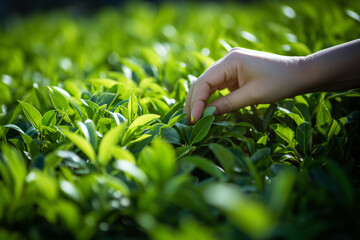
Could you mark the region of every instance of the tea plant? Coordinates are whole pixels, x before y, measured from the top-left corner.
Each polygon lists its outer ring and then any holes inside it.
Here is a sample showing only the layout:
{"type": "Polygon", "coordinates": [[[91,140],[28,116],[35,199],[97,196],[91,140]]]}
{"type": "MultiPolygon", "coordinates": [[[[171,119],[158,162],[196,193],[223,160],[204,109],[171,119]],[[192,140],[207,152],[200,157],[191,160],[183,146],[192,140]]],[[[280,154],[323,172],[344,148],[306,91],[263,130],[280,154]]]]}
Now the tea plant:
{"type": "MultiPolygon", "coordinates": [[[[70,11],[35,14],[24,18],[13,18],[1,23],[0,54],[0,142],[0,239],[280,239],[357,239],[360,230],[359,181],[359,91],[353,90],[336,93],[315,93],[298,96],[275,103],[246,107],[230,114],[213,117],[214,108],[207,108],[199,122],[192,126],[186,125],[183,107],[191,82],[232,47],[239,46],[287,55],[303,55],[360,37],[360,1],[275,2],[264,1],[256,4],[162,4],[156,7],[148,3],[127,4],[122,10],[104,9],[92,16],[76,16],[70,11]]],[[[215,93],[210,101],[227,92],[223,90],[215,93]]]]}

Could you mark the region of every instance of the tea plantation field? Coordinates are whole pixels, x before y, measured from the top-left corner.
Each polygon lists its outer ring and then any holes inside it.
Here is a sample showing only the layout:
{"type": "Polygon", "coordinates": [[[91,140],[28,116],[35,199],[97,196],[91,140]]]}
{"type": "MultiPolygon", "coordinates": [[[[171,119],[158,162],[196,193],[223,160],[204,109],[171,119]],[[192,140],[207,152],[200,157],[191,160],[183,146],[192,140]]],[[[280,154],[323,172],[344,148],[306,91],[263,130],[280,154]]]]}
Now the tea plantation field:
{"type": "MultiPolygon", "coordinates": [[[[190,83],[232,48],[237,46],[280,54],[304,56],[319,50],[360,37],[360,1],[281,1],[238,3],[163,3],[158,6],[143,2],[129,3],[119,8],[104,8],[91,15],[80,14],[72,9],[33,14],[25,17],[12,16],[0,23],[0,239],[105,239],[206,240],[223,239],[360,239],[360,156],[360,92],[356,89],[343,92],[311,93],[273,103],[246,107],[230,114],[214,117],[212,108],[207,108],[201,120],[191,127],[185,123],[183,109],[190,83]]],[[[212,96],[212,100],[227,92],[223,89],[212,96]]]]}

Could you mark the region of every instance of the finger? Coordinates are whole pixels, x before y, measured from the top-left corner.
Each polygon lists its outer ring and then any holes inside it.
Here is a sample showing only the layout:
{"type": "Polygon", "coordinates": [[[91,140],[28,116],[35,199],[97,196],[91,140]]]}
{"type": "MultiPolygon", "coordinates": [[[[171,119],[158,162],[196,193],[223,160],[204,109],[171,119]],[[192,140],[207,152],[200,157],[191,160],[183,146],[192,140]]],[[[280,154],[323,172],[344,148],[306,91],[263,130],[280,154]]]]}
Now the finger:
{"type": "Polygon", "coordinates": [[[214,92],[214,88],[213,88],[205,81],[200,81],[195,87],[194,85],[194,90],[192,94],[192,99],[190,104],[191,108],[191,123],[195,123],[200,119],[203,112],[205,108],[208,97],[214,92]]]}
{"type": "Polygon", "coordinates": [[[206,105],[206,101],[208,98],[215,90],[223,88],[228,85],[232,83],[233,79],[237,79],[236,72],[237,72],[235,62],[228,57],[231,55],[227,55],[224,59],[211,67],[201,75],[197,81],[195,82],[191,98],[190,107],[190,111],[193,119],[192,123],[196,123],[201,117],[206,105]]]}
{"type": "Polygon", "coordinates": [[[190,106],[192,97],[192,93],[194,88],[194,84],[192,84],[190,88],[189,92],[187,96],[185,105],[184,109],[184,113],[187,113],[186,118],[187,123],[190,124],[191,120],[190,112],[191,114],[190,106]]]}
{"type": "Polygon", "coordinates": [[[257,103],[251,92],[252,92],[253,87],[251,83],[249,83],[225,96],[223,96],[217,99],[208,106],[212,106],[216,107],[215,113],[213,114],[217,115],[221,114],[228,113],[246,106],[252,105],[257,103]]]}

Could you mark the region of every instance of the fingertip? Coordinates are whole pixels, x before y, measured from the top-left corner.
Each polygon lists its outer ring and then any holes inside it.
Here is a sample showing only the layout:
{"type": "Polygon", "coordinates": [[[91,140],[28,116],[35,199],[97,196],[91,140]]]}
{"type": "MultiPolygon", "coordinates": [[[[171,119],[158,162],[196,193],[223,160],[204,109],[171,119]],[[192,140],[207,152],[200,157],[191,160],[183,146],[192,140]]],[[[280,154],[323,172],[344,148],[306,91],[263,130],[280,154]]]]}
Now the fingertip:
{"type": "Polygon", "coordinates": [[[191,120],[191,124],[194,124],[200,119],[205,107],[205,103],[201,101],[196,101],[198,102],[195,102],[191,112],[191,117],[190,115],[191,120]]]}

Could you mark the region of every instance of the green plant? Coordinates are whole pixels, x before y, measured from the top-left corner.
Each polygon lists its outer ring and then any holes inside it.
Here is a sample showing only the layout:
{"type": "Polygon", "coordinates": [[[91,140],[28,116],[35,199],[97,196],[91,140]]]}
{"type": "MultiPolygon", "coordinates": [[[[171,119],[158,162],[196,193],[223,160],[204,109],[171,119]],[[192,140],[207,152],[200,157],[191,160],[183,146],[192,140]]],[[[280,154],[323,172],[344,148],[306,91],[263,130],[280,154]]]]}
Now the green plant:
{"type": "MultiPolygon", "coordinates": [[[[359,136],[359,92],[355,90],[337,93],[321,93],[307,94],[275,103],[247,107],[230,114],[214,117],[212,108],[206,109],[201,120],[191,127],[185,124],[183,106],[191,81],[232,47],[239,46],[290,55],[305,55],[323,48],[357,38],[360,33],[360,5],[358,1],[263,2],[249,5],[228,4],[165,4],[155,7],[147,3],[128,4],[123,10],[105,9],[90,17],[74,17],[70,12],[62,11],[9,20],[1,24],[0,53],[0,106],[0,239],[174,239],[312,239],[338,237],[354,239],[359,235],[359,136]]],[[[212,100],[225,92],[219,91],[213,95],[212,100]]]]}

